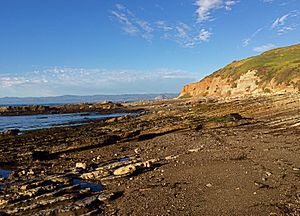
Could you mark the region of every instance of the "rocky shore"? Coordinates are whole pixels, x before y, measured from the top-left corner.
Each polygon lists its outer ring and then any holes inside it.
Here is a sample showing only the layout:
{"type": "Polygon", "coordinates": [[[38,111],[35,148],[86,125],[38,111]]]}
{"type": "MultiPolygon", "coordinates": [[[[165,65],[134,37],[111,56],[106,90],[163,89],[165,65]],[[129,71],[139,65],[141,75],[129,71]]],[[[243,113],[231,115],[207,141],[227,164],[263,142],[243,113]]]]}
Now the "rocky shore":
{"type": "MultiPolygon", "coordinates": [[[[144,110],[144,115],[126,116],[96,121],[81,126],[44,129],[32,131],[20,135],[12,134],[0,135],[0,215],[300,215],[300,150],[298,142],[300,138],[300,116],[299,111],[300,95],[275,95],[271,96],[238,98],[222,100],[204,100],[200,98],[117,104],[108,104],[107,112],[114,112],[117,108],[125,111],[144,110]]],[[[105,110],[103,104],[71,105],[78,111],[80,107],[105,110]]],[[[17,112],[29,114],[37,112],[32,110],[17,112]]],[[[61,108],[59,112],[70,111],[72,108],[61,108]]],[[[11,110],[1,112],[9,115],[15,113],[11,110]]]]}
{"type": "MultiPolygon", "coordinates": [[[[62,114],[66,113],[87,112],[97,112],[103,114],[117,113],[121,113],[125,112],[124,108],[121,103],[105,102],[101,102],[99,103],[92,103],[74,104],[70,104],[54,106],[39,105],[27,106],[0,106],[0,116],[21,115],[26,115],[47,114],[62,114]]],[[[126,110],[126,112],[130,112],[130,110],[126,110]]]]}

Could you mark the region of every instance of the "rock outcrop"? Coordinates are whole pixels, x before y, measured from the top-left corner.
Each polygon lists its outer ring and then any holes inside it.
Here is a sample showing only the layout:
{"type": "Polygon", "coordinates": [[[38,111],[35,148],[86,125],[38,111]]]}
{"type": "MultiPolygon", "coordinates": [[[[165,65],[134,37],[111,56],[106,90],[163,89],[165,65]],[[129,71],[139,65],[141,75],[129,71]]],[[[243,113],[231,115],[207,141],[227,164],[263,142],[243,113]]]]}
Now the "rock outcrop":
{"type": "Polygon", "coordinates": [[[258,56],[253,57],[240,61],[236,61],[217,71],[211,75],[198,82],[189,84],[183,88],[179,97],[205,96],[228,97],[274,93],[295,93],[300,91],[300,45],[295,45],[293,46],[281,48],[268,51],[258,56]]]}
{"type": "Polygon", "coordinates": [[[69,104],[53,106],[38,105],[16,106],[0,106],[0,116],[19,115],[26,115],[47,114],[61,114],[65,113],[86,112],[96,112],[105,114],[116,113],[121,113],[126,112],[122,104],[121,103],[105,102],[98,102],[100,103],[95,103],[91,104],[87,103],[77,104],[69,104]]]}

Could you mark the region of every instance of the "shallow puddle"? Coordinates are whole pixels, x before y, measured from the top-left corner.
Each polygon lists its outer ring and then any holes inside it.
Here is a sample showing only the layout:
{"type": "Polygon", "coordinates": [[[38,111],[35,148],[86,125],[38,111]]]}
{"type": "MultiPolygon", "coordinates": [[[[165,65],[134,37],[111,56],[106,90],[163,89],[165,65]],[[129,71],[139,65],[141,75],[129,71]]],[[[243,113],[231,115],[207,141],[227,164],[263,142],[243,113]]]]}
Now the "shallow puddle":
{"type": "Polygon", "coordinates": [[[11,174],[12,172],[8,170],[5,170],[0,168],[0,178],[8,178],[11,174]]]}
{"type": "MultiPolygon", "coordinates": [[[[6,179],[10,176],[12,172],[8,170],[5,170],[0,168],[0,180],[2,179],[6,179]]],[[[0,190],[1,190],[6,187],[6,185],[1,183],[1,181],[0,182],[0,190]]]]}
{"type": "Polygon", "coordinates": [[[125,162],[130,160],[130,157],[122,157],[124,158],[120,158],[119,161],[120,162],[125,162]]]}
{"type": "Polygon", "coordinates": [[[82,189],[86,188],[90,188],[92,192],[100,192],[104,189],[103,188],[101,184],[97,184],[89,182],[87,182],[83,180],[78,178],[75,178],[72,180],[74,185],[79,185],[82,189]]]}

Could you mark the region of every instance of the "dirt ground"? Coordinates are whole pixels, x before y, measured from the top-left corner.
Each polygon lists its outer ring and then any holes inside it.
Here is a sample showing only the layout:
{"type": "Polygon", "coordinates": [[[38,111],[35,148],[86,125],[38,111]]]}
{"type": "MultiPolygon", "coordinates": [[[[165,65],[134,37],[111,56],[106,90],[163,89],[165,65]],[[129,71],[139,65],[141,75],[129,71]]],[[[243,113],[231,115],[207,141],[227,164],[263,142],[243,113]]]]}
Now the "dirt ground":
{"type": "Polygon", "coordinates": [[[33,131],[15,136],[0,136],[0,168],[13,171],[9,177],[0,179],[0,215],[183,215],[300,215],[300,95],[277,95],[273,96],[250,97],[224,100],[197,98],[199,99],[174,100],[123,104],[129,109],[144,109],[143,114],[135,117],[121,117],[95,122],[82,126],[46,129],[33,131]]]}

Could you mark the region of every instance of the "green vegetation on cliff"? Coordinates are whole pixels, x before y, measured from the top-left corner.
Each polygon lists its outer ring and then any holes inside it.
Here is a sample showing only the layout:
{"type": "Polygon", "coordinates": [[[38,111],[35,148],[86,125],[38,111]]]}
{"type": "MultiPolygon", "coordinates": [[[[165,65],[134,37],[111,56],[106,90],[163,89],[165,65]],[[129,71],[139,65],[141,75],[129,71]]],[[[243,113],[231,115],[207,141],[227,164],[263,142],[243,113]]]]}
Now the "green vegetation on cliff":
{"type": "MultiPolygon", "coordinates": [[[[282,83],[288,83],[294,79],[299,78],[300,81],[300,45],[300,44],[296,45],[287,47],[274,49],[261,54],[257,56],[252,57],[239,61],[235,61],[223,68],[215,72],[210,76],[220,76],[223,78],[231,78],[233,81],[238,79],[242,75],[248,72],[248,70],[256,70],[259,72],[257,74],[260,78],[262,83],[269,82],[273,79],[279,84],[282,83]]],[[[300,87],[300,82],[293,83],[300,87]]]]}

